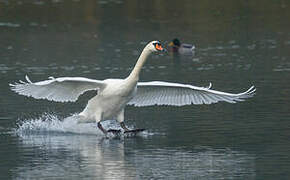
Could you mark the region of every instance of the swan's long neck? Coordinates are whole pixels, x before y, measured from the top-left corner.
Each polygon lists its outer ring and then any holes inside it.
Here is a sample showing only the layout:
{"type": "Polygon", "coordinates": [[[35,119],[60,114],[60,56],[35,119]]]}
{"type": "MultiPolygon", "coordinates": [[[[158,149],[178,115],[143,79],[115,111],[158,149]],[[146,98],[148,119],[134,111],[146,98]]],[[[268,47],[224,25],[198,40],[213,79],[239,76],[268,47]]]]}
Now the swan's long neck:
{"type": "Polygon", "coordinates": [[[148,57],[151,53],[150,50],[149,50],[145,48],[142,52],[139,58],[138,58],[137,62],[134,67],[132,71],[128,77],[128,79],[136,81],[140,80],[139,79],[139,75],[142,68],[148,57]]]}

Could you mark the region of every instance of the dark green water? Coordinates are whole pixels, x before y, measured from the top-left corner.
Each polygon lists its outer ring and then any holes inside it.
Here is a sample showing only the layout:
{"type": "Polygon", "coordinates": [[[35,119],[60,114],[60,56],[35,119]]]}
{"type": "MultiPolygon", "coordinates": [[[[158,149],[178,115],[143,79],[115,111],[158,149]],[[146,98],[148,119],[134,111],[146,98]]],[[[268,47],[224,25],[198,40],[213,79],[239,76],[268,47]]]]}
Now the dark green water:
{"type": "MultiPolygon", "coordinates": [[[[290,4],[287,0],[251,1],[208,1],[177,1],[165,0],[153,1],[93,0],[83,1],[51,0],[47,1],[35,0],[20,1],[0,0],[0,164],[0,179],[290,179],[290,83],[290,4]],[[137,138],[105,139],[92,124],[81,126],[63,122],[64,118],[82,110],[93,93],[85,94],[75,103],[57,103],[20,96],[9,90],[9,83],[24,79],[26,74],[34,81],[44,80],[51,76],[81,76],[95,79],[120,78],[127,76],[146,43],[152,40],[160,40],[165,46],[175,37],[186,43],[191,43],[196,45],[195,56],[185,56],[173,57],[169,54],[151,55],[142,72],[141,81],[159,80],[205,86],[211,81],[214,89],[235,93],[243,91],[253,85],[257,86],[257,94],[252,98],[237,104],[220,103],[212,105],[173,107],[150,107],[142,108],[128,107],[125,114],[127,123],[130,127],[146,128],[148,132],[137,138]]],[[[115,126],[114,121],[104,122],[104,126],[115,126]]]]}

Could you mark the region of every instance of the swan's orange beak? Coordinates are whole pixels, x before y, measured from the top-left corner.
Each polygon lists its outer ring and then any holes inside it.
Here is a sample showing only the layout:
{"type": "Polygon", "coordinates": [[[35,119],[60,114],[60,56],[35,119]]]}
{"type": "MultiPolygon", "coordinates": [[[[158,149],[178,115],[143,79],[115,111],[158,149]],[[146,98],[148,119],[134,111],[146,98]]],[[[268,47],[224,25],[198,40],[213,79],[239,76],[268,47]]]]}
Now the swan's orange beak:
{"type": "Polygon", "coordinates": [[[156,49],[160,51],[163,51],[165,49],[160,45],[162,44],[156,43],[155,46],[156,49]]]}

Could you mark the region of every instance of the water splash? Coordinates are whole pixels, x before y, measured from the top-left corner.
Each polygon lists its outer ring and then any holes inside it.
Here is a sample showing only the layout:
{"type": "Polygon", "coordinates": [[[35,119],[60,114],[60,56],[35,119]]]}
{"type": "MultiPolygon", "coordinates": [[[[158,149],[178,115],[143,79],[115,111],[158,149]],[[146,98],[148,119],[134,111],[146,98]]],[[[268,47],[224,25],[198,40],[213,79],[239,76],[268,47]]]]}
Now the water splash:
{"type": "MultiPolygon", "coordinates": [[[[40,118],[20,120],[17,124],[17,128],[15,130],[16,134],[22,137],[32,135],[67,135],[71,134],[82,135],[95,135],[99,137],[105,137],[103,133],[98,129],[96,123],[78,123],[78,115],[73,115],[69,117],[63,119],[54,114],[46,113],[39,117],[40,118]]],[[[109,120],[101,122],[105,129],[118,129],[122,130],[118,123],[114,120],[109,120]]],[[[149,132],[145,131],[137,134],[139,136],[146,137],[154,134],[149,132]]],[[[131,137],[133,134],[128,134],[124,135],[123,132],[118,135],[118,137],[131,137]]],[[[113,138],[117,136],[108,132],[107,138],[113,138]]],[[[134,129],[134,127],[129,127],[130,129],[134,129]]]]}

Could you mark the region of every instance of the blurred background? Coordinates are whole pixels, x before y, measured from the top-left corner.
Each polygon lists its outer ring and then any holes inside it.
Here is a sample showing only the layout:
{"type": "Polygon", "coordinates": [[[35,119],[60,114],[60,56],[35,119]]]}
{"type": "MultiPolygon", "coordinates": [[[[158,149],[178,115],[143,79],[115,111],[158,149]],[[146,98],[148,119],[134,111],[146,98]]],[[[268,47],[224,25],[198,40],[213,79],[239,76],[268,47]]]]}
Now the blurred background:
{"type": "Polygon", "coordinates": [[[211,1],[207,0],[76,0],[0,0],[0,153],[0,179],[51,179],[55,178],[86,179],[244,179],[289,179],[290,153],[289,91],[290,55],[290,1],[284,0],[234,0],[211,1]],[[64,128],[65,124],[58,124],[64,118],[82,110],[93,93],[84,94],[76,103],[57,103],[20,96],[10,91],[8,84],[23,79],[28,74],[32,81],[46,80],[49,76],[79,76],[96,79],[123,78],[128,75],[146,44],[152,40],[159,40],[170,52],[152,55],[143,68],[140,81],[158,80],[206,86],[212,81],[213,89],[236,93],[243,91],[253,85],[257,86],[257,94],[252,98],[237,104],[220,103],[212,105],[173,107],[151,107],[141,108],[127,107],[126,112],[126,122],[131,127],[148,129],[148,135],[144,137],[107,140],[94,133],[82,134],[88,129],[79,129],[77,133],[64,128]],[[196,45],[193,55],[172,54],[168,42],[177,37],[181,42],[196,45]]]}

